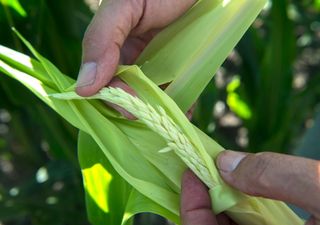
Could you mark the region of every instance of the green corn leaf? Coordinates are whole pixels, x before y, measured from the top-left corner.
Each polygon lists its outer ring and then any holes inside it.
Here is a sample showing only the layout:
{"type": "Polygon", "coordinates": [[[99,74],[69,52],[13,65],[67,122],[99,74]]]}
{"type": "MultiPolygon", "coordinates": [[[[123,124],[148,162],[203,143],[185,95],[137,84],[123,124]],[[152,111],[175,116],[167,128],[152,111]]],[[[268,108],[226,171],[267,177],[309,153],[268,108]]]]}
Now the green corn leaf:
{"type": "MultiPolygon", "coordinates": [[[[48,97],[49,95],[58,91],[57,87],[54,89],[50,88],[43,83],[46,80],[39,80],[8,65],[4,61],[0,60],[0,67],[3,72],[10,75],[21,82],[51,107],[77,128],[91,134],[118,173],[123,177],[141,193],[163,206],[166,210],[166,216],[172,220],[177,222],[179,209],[178,204],[178,192],[172,191],[178,189],[179,184],[178,179],[171,178],[171,180],[175,180],[176,184],[164,177],[157,167],[158,166],[166,167],[169,172],[170,166],[167,165],[167,156],[163,155],[164,159],[159,162],[155,159],[154,154],[160,155],[157,153],[159,146],[163,145],[163,141],[158,138],[147,129],[141,125],[124,120],[123,118],[119,119],[119,115],[112,117],[116,113],[109,113],[110,109],[103,108],[102,113],[98,112],[94,107],[101,108],[103,107],[95,102],[67,102],[48,97]],[[140,152],[135,145],[139,140],[130,141],[127,137],[139,137],[141,143],[148,133],[157,145],[153,146],[154,151],[150,151],[146,157],[142,157],[140,152]],[[118,122],[116,125],[112,124],[104,115],[108,115],[118,122]],[[142,173],[138,171],[148,171],[148,173],[142,173]],[[87,120],[83,118],[92,118],[92,120],[87,120]],[[104,127],[97,129],[101,124],[104,127]],[[118,149],[111,151],[108,149],[118,149]],[[132,163],[128,164],[128,159],[132,163]],[[123,129],[126,129],[124,134],[123,129]]],[[[174,164],[175,170],[184,171],[185,165],[177,159],[177,163],[174,164]]],[[[65,86],[73,85],[67,81],[68,79],[62,78],[65,86]]],[[[57,78],[64,76],[60,72],[55,74],[57,78]]],[[[181,175],[178,173],[174,173],[173,176],[181,175]]],[[[54,65],[50,64],[49,68],[54,65]]],[[[48,63],[46,60],[42,62],[48,63]]]]}
{"type": "MultiPolygon", "coordinates": [[[[187,166],[172,152],[161,154],[157,152],[166,146],[166,141],[139,121],[129,121],[113,114],[105,113],[106,109],[100,111],[103,107],[92,100],[60,100],[49,96],[58,91],[58,85],[53,89],[48,87],[39,80],[10,66],[0,59],[0,69],[21,82],[72,124],[92,137],[117,173],[133,187],[140,194],[129,198],[128,205],[135,206],[131,201],[138,200],[147,203],[141,203],[141,207],[135,208],[136,212],[142,211],[143,205],[150,206],[150,211],[158,213],[179,224],[179,199],[181,175],[187,166]],[[147,202],[146,198],[152,201],[147,202]]],[[[210,194],[213,200],[213,207],[217,213],[226,210],[229,215],[240,224],[260,224],[261,220],[265,224],[278,224],[279,219],[283,221],[291,220],[292,224],[303,224],[287,207],[280,203],[252,198],[248,198],[233,190],[223,183],[215,168],[211,166],[212,174],[219,183],[216,187],[210,190],[210,194]],[[269,222],[270,213],[278,220],[269,222]]],[[[201,153],[204,161],[208,164],[215,165],[210,157],[215,157],[222,149],[219,145],[199,130],[191,125],[175,103],[159,88],[144,76],[137,66],[124,67],[119,70],[118,76],[127,82],[137,93],[142,100],[156,106],[161,106],[166,112],[179,126],[201,153]]],[[[68,79],[64,78],[59,81],[64,86],[72,86],[68,79]]],[[[99,210],[106,211],[106,204],[98,201],[99,210]]],[[[88,182],[92,180],[93,173],[85,173],[88,182]]],[[[96,167],[98,173],[107,174],[101,167],[96,167]]],[[[107,180],[96,186],[108,186],[107,180]]],[[[57,79],[65,75],[54,73],[57,79]]],[[[49,64],[49,62],[42,59],[42,63],[49,64]]],[[[94,192],[88,190],[87,196],[94,192]]],[[[46,68],[53,68],[52,63],[51,65],[46,68]]],[[[131,217],[127,215],[121,219],[131,217]]],[[[101,192],[98,196],[104,196],[101,192]]]]}
{"type": "Polygon", "coordinates": [[[244,119],[248,119],[252,116],[251,111],[249,107],[246,102],[242,99],[241,99],[240,95],[236,92],[239,87],[240,87],[241,83],[240,78],[237,76],[233,78],[233,79],[227,86],[227,103],[230,109],[240,117],[244,119]]]}
{"type": "Polygon", "coordinates": [[[136,214],[144,212],[151,212],[169,218],[173,217],[168,211],[156,203],[147,198],[131,187],[112,167],[97,144],[95,142],[90,136],[81,131],[80,130],[79,137],[78,148],[79,160],[82,170],[86,195],[86,200],[88,215],[90,222],[95,225],[116,224],[132,224],[132,217],[136,214]]]}
{"type": "Polygon", "coordinates": [[[148,46],[136,62],[141,66],[142,71],[153,81],[157,84],[172,82],[165,91],[178,104],[182,111],[186,112],[196,100],[225,59],[230,52],[259,13],[266,2],[265,0],[244,0],[240,1],[232,0],[217,1],[207,0],[202,0],[190,11],[183,17],[159,34],[155,38],[148,46]]]}
{"type": "Polygon", "coordinates": [[[0,0],[0,4],[4,5],[5,7],[9,7],[15,10],[20,16],[25,17],[27,16],[27,14],[23,7],[21,5],[19,1],[17,0],[0,0]]]}
{"type": "MultiPolygon", "coordinates": [[[[37,52],[22,36],[17,34],[37,59],[33,59],[0,46],[0,71],[19,81],[71,124],[81,130],[79,137],[79,158],[84,178],[89,218],[93,224],[102,225],[104,220],[117,224],[130,224],[130,219],[134,214],[144,211],[157,213],[179,224],[179,201],[181,176],[189,163],[175,151],[160,153],[158,152],[173,145],[165,137],[151,127],[142,117],[132,121],[126,119],[97,99],[82,98],[72,93],[73,98],[59,99],[52,96],[69,96],[73,88],[75,81],[61,73],[55,66],[37,52]],[[116,196],[122,195],[121,202],[117,204],[107,192],[114,190],[112,186],[112,175],[117,182],[116,196]],[[95,149],[91,152],[91,145],[95,149]]],[[[281,202],[249,197],[231,188],[222,181],[213,161],[223,148],[200,130],[191,124],[183,113],[196,99],[212,76],[213,70],[218,68],[228,53],[263,6],[264,0],[216,1],[203,0],[193,7],[183,18],[161,33],[146,50],[138,61],[140,66],[120,66],[116,75],[134,89],[141,103],[159,113],[163,111],[162,118],[154,122],[165,123],[170,120],[174,126],[173,132],[178,132],[183,140],[190,142],[189,152],[195,153],[210,178],[214,181],[209,191],[215,213],[225,212],[240,225],[253,225],[300,224],[304,223],[281,202]],[[172,81],[165,93],[156,84],[172,81]],[[189,48],[193,40],[199,48],[189,48]],[[212,28],[218,35],[213,38],[212,28]],[[172,56],[167,53],[172,49],[172,56]],[[217,58],[214,62],[212,56],[217,58]],[[210,23],[212,29],[208,29],[210,23]]],[[[117,96],[123,100],[125,96],[117,96]]]]}

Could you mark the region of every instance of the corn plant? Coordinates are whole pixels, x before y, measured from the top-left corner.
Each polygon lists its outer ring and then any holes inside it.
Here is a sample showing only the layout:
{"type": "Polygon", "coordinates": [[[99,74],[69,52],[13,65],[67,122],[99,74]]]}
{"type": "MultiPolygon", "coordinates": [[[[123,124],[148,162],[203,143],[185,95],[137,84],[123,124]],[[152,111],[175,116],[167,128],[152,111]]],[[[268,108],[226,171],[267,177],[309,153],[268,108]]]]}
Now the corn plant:
{"type": "Polygon", "coordinates": [[[222,147],[190,123],[184,114],[199,96],[216,71],[257,15],[266,2],[262,0],[226,1],[214,1],[204,0],[199,2],[184,16],[163,31],[152,41],[139,58],[134,66],[120,66],[116,75],[132,87],[136,92],[138,97],[133,97],[118,89],[107,88],[101,90],[98,94],[88,98],[79,97],[73,91],[75,81],[62,73],[51,63],[43,57],[17,32],[16,33],[33,54],[35,59],[2,46],[0,48],[0,70],[20,82],[71,124],[79,129],[78,148],[79,160],[83,175],[89,221],[93,224],[130,224],[132,216],[141,212],[152,212],[163,216],[179,224],[179,200],[181,175],[187,167],[191,168],[208,187],[215,213],[225,212],[235,221],[240,224],[271,224],[299,224],[303,223],[284,203],[247,196],[234,190],[223,182],[214,164],[214,159],[223,149],[222,147]],[[115,111],[107,107],[98,99],[112,102],[123,107],[137,117],[137,120],[130,121],[122,117],[115,111]],[[157,86],[169,82],[171,84],[163,91],[157,86]],[[191,41],[198,44],[194,46],[190,45],[191,41]]]}

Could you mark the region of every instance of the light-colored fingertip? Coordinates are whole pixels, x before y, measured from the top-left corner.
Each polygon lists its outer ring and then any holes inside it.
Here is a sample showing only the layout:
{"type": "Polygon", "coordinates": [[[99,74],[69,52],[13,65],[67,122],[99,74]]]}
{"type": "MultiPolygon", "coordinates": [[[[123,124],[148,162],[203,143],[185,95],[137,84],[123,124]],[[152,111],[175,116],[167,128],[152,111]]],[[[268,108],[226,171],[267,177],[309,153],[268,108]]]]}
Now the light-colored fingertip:
{"type": "Polygon", "coordinates": [[[246,155],[245,153],[232,151],[227,150],[221,153],[220,154],[217,159],[217,165],[220,171],[225,172],[230,172],[234,171],[242,160],[242,159],[246,157],[246,155]]]}
{"type": "Polygon", "coordinates": [[[85,63],[81,66],[77,81],[77,85],[76,83],[77,88],[81,88],[83,87],[90,86],[95,83],[97,72],[97,63],[93,62],[89,62],[85,63]]]}

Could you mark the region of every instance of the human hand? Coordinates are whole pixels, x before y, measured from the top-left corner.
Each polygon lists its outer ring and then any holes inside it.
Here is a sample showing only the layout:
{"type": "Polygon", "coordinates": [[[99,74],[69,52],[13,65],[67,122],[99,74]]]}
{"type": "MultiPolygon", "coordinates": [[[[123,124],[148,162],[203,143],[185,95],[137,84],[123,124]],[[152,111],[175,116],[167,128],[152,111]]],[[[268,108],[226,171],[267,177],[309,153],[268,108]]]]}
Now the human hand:
{"type": "MultiPolygon", "coordinates": [[[[217,166],[223,179],[230,185],[239,190],[250,195],[263,197],[282,201],[294,204],[306,210],[312,214],[312,217],[307,221],[306,225],[320,225],[320,163],[319,161],[292,156],[268,152],[255,154],[244,153],[231,151],[224,151],[217,157],[217,166]]],[[[235,224],[223,214],[215,217],[212,212],[210,198],[205,186],[192,172],[188,171],[184,175],[182,181],[181,214],[182,224],[185,225],[195,224],[200,225],[228,225],[235,224]]]]}
{"type": "MultiPolygon", "coordinates": [[[[196,2],[196,0],[104,0],[101,4],[86,32],[83,41],[83,50],[82,65],[78,76],[76,92],[82,96],[89,96],[94,94],[110,82],[117,68],[119,61],[124,64],[132,64],[145,47],[158,31],[172,22],[180,16],[196,2]]],[[[119,80],[114,83],[113,81],[111,86],[119,86],[119,80]]],[[[126,85],[122,84],[121,88],[126,85]]]]}
{"type": "Polygon", "coordinates": [[[296,205],[308,211],[312,216],[306,224],[309,225],[320,225],[320,162],[315,160],[268,152],[255,154],[251,154],[231,151],[224,151],[217,157],[217,166],[223,179],[230,185],[239,190],[250,195],[279,200],[296,205]]]}
{"type": "Polygon", "coordinates": [[[211,201],[209,196],[207,187],[200,181],[192,171],[188,170],[183,174],[181,189],[182,187],[181,194],[180,211],[181,221],[182,225],[237,225],[223,213],[216,216],[213,213],[211,206],[211,201]]]}

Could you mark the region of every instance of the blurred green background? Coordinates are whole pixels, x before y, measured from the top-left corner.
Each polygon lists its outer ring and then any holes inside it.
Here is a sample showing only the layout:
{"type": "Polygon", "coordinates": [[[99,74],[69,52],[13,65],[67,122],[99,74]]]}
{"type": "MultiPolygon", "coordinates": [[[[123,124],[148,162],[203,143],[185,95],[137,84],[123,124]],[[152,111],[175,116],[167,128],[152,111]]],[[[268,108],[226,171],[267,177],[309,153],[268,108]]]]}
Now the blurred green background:
{"type": "MultiPolygon", "coordinates": [[[[272,151],[295,154],[320,159],[320,35],[320,0],[288,0],[269,2],[261,14],[231,54],[203,93],[197,104],[193,120],[195,124],[220,143],[227,148],[254,152],[261,151],[272,151]]],[[[85,208],[80,170],[77,159],[76,147],[77,131],[58,116],[18,83],[0,74],[0,225],[80,225],[88,224],[85,208]]],[[[76,78],[81,58],[81,39],[97,5],[96,0],[19,0],[0,0],[0,44],[29,54],[13,34],[10,27],[14,25],[35,48],[65,73],[76,78]]],[[[161,225],[170,223],[154,215],[144,214],[136,216],[135,224],[161,225]]]]}

